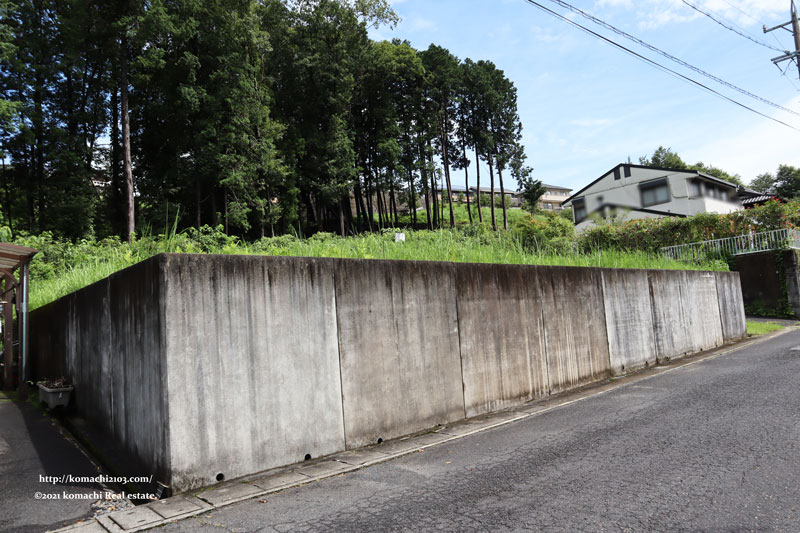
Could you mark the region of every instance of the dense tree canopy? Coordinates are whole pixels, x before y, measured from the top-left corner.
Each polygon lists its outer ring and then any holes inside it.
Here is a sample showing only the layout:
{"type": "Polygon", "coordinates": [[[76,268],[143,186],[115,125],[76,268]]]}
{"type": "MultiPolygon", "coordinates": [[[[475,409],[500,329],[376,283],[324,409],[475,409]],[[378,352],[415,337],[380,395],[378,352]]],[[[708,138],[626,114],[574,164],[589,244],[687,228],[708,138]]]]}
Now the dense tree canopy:
{"type": "Polygon", "coordinates": [[[772,186],[766,192],[773,192],[786,199],[796,199],[800,198],[800,168],[788,165],[780,165],[774,177],[770,174],[762,175],[762,180],[767,181],[771,180],[772,186]]]}
{"type": "Polygon", "coordinates": [[[504,169],[524,169],[514,84],[489,61],[460,60],[436,44],[421,52],[402,41],[372,42],[366,28],[399,21],[388,0],[162,0],[110,2],[37,0],[0,0],[0,151],[7,155],[0,176],[0,224],[20,233],[49,230],[66,238],[128,236],[135,220],[139,232],[177,222],[179,227],[223,224],[226,232],[253,238],[285,232],[337,231],[343,234],[397,224],[399,210],[425,207],[430,227],[453,221],[453,212],[446,214],[436,191],[451,188],[451,169],[469,169],[469,154],[489,165],[493,188],[496,171],[502,192],[504,169]]]}
{"type": "Polygon", "coordinates": [[[650,157],[645,156],[639,157],[640,165],[673,169],[681,169],[698,171],[738,185],[743,185],[741,178],[738,174],[731,174],[719,168],[699,162],[692,165],[685,163],[680,156],[669,148],[659,146],[650,157]]]}

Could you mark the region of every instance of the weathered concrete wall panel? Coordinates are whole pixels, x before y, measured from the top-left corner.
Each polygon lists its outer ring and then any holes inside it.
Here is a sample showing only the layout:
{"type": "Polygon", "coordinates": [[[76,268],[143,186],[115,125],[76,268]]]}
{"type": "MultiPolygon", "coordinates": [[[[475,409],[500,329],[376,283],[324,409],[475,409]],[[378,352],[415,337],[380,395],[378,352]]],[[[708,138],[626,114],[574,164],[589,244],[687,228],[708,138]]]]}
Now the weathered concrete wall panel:
{"type": "Polygon", "coordinates": [[[602,273],[605,310],[611,367],[613,372],[618,375],[656,362],[657,356],[647,271],[628,269],[602,269],[602,273]]]}
{"type": "Polygon", "coordinates": [[[546,394],[549,388],[544,350],[544,332],[541,300],[539,296],[537,268],[523,266],[462,264],[455,266],[456,278],[459,330],[464,388],[464,399],[467,417],[519,404],[546,394]]]}
{"type": "Polygon", "coordinates": [[[601,275],[599,269],[568,267],[537,267],[537,273],[542,305],[545,311],[544,320],[549,387],[551,392],[558,392],[601,379],[610,374],[610,365],[603,298],[601,275]]]}
{"type": "Polygon", "coordinates": [[[737,340],[746,336],[746,322],[740,282],[738,273],[734,272],[715,272],[717,288],[718,302],[720,313],[723,336],[725,342],[737,340]]]}
{"type": "Polygon", "coordinates": [[[317,457],[345,449],[334,295],[333,262],[308,258],[170,255],[166,264],[167,337],[170,444],[174,486],[181,490],[211,484],[219,472],[229,479],[281,465],[302,461],[307,454],[317,457]]]}
{"type": "Polygon", "coordinates": [[[672,358],[712,348],[723,344],[723,338],[715,275],[709,272],[667,271],[650,271],[649,276],[657,350],[659,359],[672,358]]]}
{"type": "Polygon", "coordinates": [[[404,435],[465,417],[459,350],[455,283],[452,264],[427,262],[338,260],[336,268],[336,305],[338,321],[344,411],[347,447],[352,448],[404,435]]]}
{"type": "Polygon", "coordinates": [[[38,378],[67,375],[75,385],[74,403],[80,413],[122,446],[136,464],[128,466],[139,475],[152,475],[161,480],[169,481],[168,439],[166,432],[167,410],[165,379],[166,374],[163,344],[163,301],[162,297],[161,256],[135,265],[31,313],[31,352],[34,356],[33,374],[38,378]]]}

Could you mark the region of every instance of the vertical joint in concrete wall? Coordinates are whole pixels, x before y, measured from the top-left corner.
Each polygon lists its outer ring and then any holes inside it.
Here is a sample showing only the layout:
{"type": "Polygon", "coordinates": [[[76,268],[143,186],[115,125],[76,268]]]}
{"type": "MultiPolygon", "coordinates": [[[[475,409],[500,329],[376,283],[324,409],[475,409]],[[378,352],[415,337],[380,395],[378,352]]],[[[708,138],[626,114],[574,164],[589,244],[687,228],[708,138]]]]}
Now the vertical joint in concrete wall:
{"type": "Polygon", "coordinates": [[[607,368],[609,368],[609,374],[614,374],[614,370],[612,358],[612,349],[610,339],[608,318],[606,310],[606,305],[607,297],[605,289],[605,271],[600,270],[599,286],[600,294],[600,299],[603,303],[602,307],[603,323],[603,327],[606,332],[605,342],[608,352],[607,368]]]}
{"type": "Polygon", "coordinates": [[[545,318],[544,307],[542,306],[541,310],[542,330],[542,334],[544,337],[544,342],[541,344],[544,348],[544,353],[542,354],[544,359],[547,379],[546,384],[546,390],[548,396],[552,394],[551,380],[549,364],[549,360],[547,352],[548,348],[547,335],[547,329],[545,326],[545,318]]]}
{"type": "Polygon", "coordinates": [[[335,329],[337,337],[337,343],[339,370],[339,375],[341,395],[341,401],[340,403],[342,415],[342,426],[344,442],[344,448],[348,450],[347,435],[347,421],[344,412],[344,389],[342,365],[342,345],[340,332],[338,306],[337,301],[337,275],[338,269],[336,266],[332,268],[333,286],[333,311],[335,319],[335,329]]]}
{"type": "Polygon", "coordinates": [[[455,299],[456,309],[456,315],[458,338],[458,343],[462,390],[462,396],[464,413],[464,417],[467,418],[466,393],[466,385],[464,371],[464,354],[462,346],[463,342],[461,316],[461,312],[460,308],[461,304],[461,297],[462,297],[454,267],[451,272],[456,295],[455,299]]]}
{"type": "Polygon", "coordinates": [[[715,291],[717,297],[718,307],[718,314],[720,326],[720,331],[722,331],[722,339],[723,343],[726,341],[725,336],[726,329],[725,318],[725,311],[722,304],[723,300],[721,292],[722,289],[719,282],[719,278],[715,273],[714,277],[715,291]]]}

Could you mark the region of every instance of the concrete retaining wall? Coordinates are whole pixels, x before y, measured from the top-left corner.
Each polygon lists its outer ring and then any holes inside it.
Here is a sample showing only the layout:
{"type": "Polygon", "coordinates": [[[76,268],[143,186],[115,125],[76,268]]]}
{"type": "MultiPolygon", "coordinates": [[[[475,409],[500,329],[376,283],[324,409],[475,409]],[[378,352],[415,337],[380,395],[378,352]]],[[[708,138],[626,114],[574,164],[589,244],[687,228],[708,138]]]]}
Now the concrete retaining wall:
{"type": "Polygon", "coordinates": [[[155,475],[157,479],[170,479],[168,424],[170,405],[167,399],[167,355],[165,344],[165,306],[164,281],[166,257],[160,256],[133,266],[58,300],[31,313],[31,373],[38,378],[68,376],[76,387],[73,401],[78,411],[90,422],[122,445],[134,462],[129,467],[155,475]]]}
{"type": "Polygon", "coordinates": [[[75,380],[78,409],[125,447],[149,472],[179,491],[215,483],[218,473],[228,479],[423,430],[440,424],[514,405],[666,359],[714,347],[745,336],[742,302],[737,273],[688,272],[300,258],[170,255],[153,258],[31,313],[33,370],[38,375],[63,373],[75,380]]]}
{"type": "Polygon", "coordinates": [[[310,259],[271,258],[268,262],[258,257],[229,256],[168,255],[165,260],[167,390],[169,407],[171,485],[188,489],[206,485],[219,473],[229,478],[303,460],[307,454],[315,458],[344,449],[342,393],[334,295],[334,269],[330,262],[310,259]]]}
{"type": "Polygon", "coordinates": [[[451,264],[395,261],[340,260],[335,262],[336,276],[336,301],[346,440],[348,447],[352,448],[415,432],[464,417],[455,284],[451,264]]]}
{"type": "Polygon", "coordinates": [[[468,417],[525,402],[548,393],[549,389],[545,345],[543,309],[539,287],[538,271],[527,267],[485,264],[459,264],[454,266],[457,297],[464,405],[468,417]]]}
{"type": "Polygon", "coordinates": [[[607,324],[610,364],[613,372],[619,375],[631,370],[657,362],[656,342],[648,272],[643,270],[614,269],[603,269],[602,273],[604,297],[604,307],[607,324]]]}
{"type": "Polygon", "coordinates": [[[723,338],[727,342],[742,338],[746,335],[746,323],[741,286],[738,273],[730,272],[715,272],[716,279],[717,291],[723,338]]]}

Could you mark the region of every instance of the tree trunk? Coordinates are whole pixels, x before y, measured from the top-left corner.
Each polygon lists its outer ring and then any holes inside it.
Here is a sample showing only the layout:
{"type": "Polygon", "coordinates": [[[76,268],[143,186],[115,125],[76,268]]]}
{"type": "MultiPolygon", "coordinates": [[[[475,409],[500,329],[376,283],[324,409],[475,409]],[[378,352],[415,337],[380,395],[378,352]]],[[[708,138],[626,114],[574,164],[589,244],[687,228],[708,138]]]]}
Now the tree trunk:
{"type": "Polygon", "coordinates": [[[368,215],[367,219],[369,231],[373,231],[374,213],[372,198],[372,190],[371,186],[368,173],[365,177],[366,179],[366,186],[365,190],[367,198],[366,197],[368,215]]]}
{"type": "Polygon", "coordinates": [[[497,164],[498,168],[498,173],[500,188],[502,199],[502,210],[503,214],[504,230],[508,231],[508,223],[507,212],[506,199],[504,189],[503,179],[502,172],[502,166],[498,158],[497,164]]]}
{"type": "Polygon", "coordinates": [[[421,169],[422,177],[422,192],[425,196],[425,214],[428,218],[428,224],[427,222],[428,229],[433,229],[433,218],[431,200],[429,192],[430,190],[430,186],[428,183],[428,173],[421,169]]]}
{"type": "Polygon", "coordinates": [[[341,237],[345,237],[344,211],[343,210],[342,203],[345,199],[341,199],[337,202],[338,206],[338,216],[339,220],[340,232],[341,237]]]}
{"type": "Polygon", "coordinates": [[[431,169],[430,177],[431,183],[431,190],[432,206],[434,214],[433,219],[433,224],[434,228],[440,228],[439,207],[439,201],[437,193],[437,185],[436,174],[434,169],[432,153],[430,140],[428,140],[428,155],[426,160],[428,164],[428,168],[431,169]]]}
{"type": "Polygon", "coordinates": [[[320,226],[320,220],[318,212],[314,202],[314,200],[311,191],[307,195],[306,199],[313,222],[320,226]]]}
{"type": "Polygon", "coordinates": [[[124,229],[122,211],[120,207],[122,204],[122,193],[124,186],[122,182],[120,171],[120,141],[119,112],[119,103],[118,88],[114,87],[111,92],[111,126],[110,131],[111,151],[110,155],[111,159],[111,203],[110,210],[112,219],[111,223],[113,232],[118,235],[123,235],[124,229]]]}
{"type": "MultiPolygon", "coordinates": [[[[195,185],[196,217],[196,228],[199,230],[201,227],[201,211],[202,193],[201,182],[200,178],[199,173],[195,173],[195,185]]],[[[262,238],[263,236],[263,224],[262,226],[262,238]]]]}
{"type": "Polygon", "coordinates": [[[26,187],[27,203],[28,229],[32,231],[35,223],[35,183],[31,176],[33,169],[33,148],[31,145],[28,153],[26,164],[24,170],[26,187]]]}
{"type": "Polygon", "coordinates": [[[427,226],[429,230],[433,229],[432,207],[429,195],[429,185],[426,166],[426,160],[424,156],[424,149],[420,143],[420,161],[422,162],[421,173],[425,203],[427,219],[427,226]]]}
{"type": "Polygon", "coordinates": [[[367,216],[366,209],[364,203],[360,179],[357,179],[355,187],[354,192],[356,207],[356,215],[359,219],[360,226],[358,230],[363,231],[367,216]]]}
{"type": "Polygon", "coordinates": [[[468,163],[466,163],[466,158],[467,154],[466,149],[466,143],[463,146],[463,153],[465,164],[464,168],[465,172],[465,184],[466,196],[467,208],[469,224],[473,224],[473,219],[470,207],[470,200],[468,178],[468,163]]]}
{"type": "MultiPolygon", "coordinates": [[[[134,199],[134,193],[131,161],[130,130],[128,104],[128,83],[127,60],[127,40],[123,30],[120,42],[120,98],[121,108],[122,142],[123,170],[125,185],[126,211],[124,237],[126,241],[131,242],[135,230],[134,199]]],[[[227,216],[226,218],[226,233],[227,231],[227,216]]]]}
{"type": "Polygon", "coordinates": [[[229,235],[229,231],[228,208],[228,195],[227,188],[223,188],[223,202],[224,200],[223,209],[224,231],[225,235],[229,235]]]}
{"type": "Polygon", "coordinates": [[[391,207],[394,221],[394,225],[396,228],[399,224],[399,221],[397,205],[394,182],[392,182],[390,186],[390,197],[391,207]]]}
{"type": "Polygon", "coordinates": [[[445,189],[444,178],[441,185],[437,180],[437,189],[441,191],[441,199],[437,198],[439,201],[439,218],[440,226],[443,225],[444,216],[445,194],[445,189]]]}
{"type": "Polygon", "coordinates": [[[379,229],[383,230],[382,229],[387,226],[386,210],[385,201],[382,188],[377,184],[377,177],[376,179],[376,200],[378,211],[378,221],[379,229]]]}
{"type": "Polygon", "coordinates": [[[212,185],[212,188],[210,196],[211,198],[212,220],[213,225],[215,229],[219,224],[219,219],[217,215],[217,196],[218,192],[215,186],[212,185]]]}
{"type": "Polygon", "coordinates": [[[9,179],[6,168],[5,157],[3,157],[2,162],[2,168],[3,180],[5,196],[6,215],[8,220],[8,225],[12,235],[12,239],[15,234],[13,221],[12,214],[11,194],[10,192],[9,179]]]}
{"type": "Polygon", "coordinates": [[[413,177],[413,173],[411,169],[407,169],[408,173],[409,195],[409,199],[410,219],[412,223],[412,226],[416,226],[417,221],[416,210],[416,197],[414,188],[413,177]]]}
{"type": "Polygon", "coordinates": [[[481,203],[480,176],[480,160],[477,145],[475,147],[476,169],[477,175],[476,196],[476,200],[478,208],[478,212],[479,222],[483,224],[482,209],[481,203]]]}
{"type": "Polygon", "coordinates": [[[488,159],[490,174],[490,187],[491,193],[490,206],[492,226],[493,230],[497,231],[496,215],[495,210],[495,185],[493,167],[493,160],[491,150],[488,155],[488,159]]]}
{"type": "Polygon", "coordinates": [[[43,146],[44,140],[43,108],[42,79],[38,73],[36,79],[36,85],[34,93],[34,100],[36,112],[36,116],[34,128],[34,140],[32,158],[34,173],[37,185],[37,225],[40,232],[44,231],[45,219],[45,206],[44,161],[44,150],[43,146]]]}
{"type": "Polygon", "coordinates": [[[452,198],[452,192],[450,174],[450,169],[446,136],[443,132],[441,136],[442,149],[443,155],[443,161],[445,177],[445,181],[447,192],[449,211],[450,225],[451,229],[455,227],[455,222],[452,198]]]}

